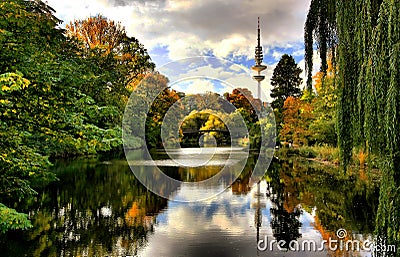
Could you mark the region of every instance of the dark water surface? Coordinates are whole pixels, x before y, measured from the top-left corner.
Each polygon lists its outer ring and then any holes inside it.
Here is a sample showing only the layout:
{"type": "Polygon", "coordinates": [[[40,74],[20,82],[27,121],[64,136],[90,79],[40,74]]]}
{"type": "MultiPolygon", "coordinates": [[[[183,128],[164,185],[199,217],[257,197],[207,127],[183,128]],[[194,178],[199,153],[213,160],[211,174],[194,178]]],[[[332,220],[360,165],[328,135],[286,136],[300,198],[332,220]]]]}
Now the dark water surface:
{"type": "MultiPolygon", "coordinates": [[[[284,240],[283,248],[288,248],[289,242],[295,241],[300,245],[306,240],[315,242],[317,247],[325,240],[337,238],[337,229],[346,229],[348,239],[368,240],[373,230],[375,214],[378,202],[378,183],[368,178],[364,171],[355,171],[343,176],[334,166],[324,166],[303,160],[273,161],[264,178],[259,184],[250,188],[249,179],[256,158],[250,157],[239,179],[222,193],[205,201],[187,203],[168,201],[150,192],[136,179],[125,160],[114,159],[105,161],[85,159],[57,163],[54,169],[59,179],[45,188],[33,199],[16,207],[21,211],[28,213],[34,227],[27,231],[12,231],[0,239],[0,256],[129,256],[170,257],[187,256],[191,257],[266,256],[328,256],[332,254],[341,255],[344,251],[328,249],[327,245],[321,250],[280,251],[276,244],[262,252],[256,248],[258,240],[284,240]]],[[[158,155],[159,165],[165,164],[163,171],[172,177],[185,181],[197,181],[206,179],[218,173],[220,165],[218,158],[212,166],[190,168],[172,164],[162,155],[158,155]]],[[[351,255],[370,256],[368,251],[355,251],[351,255]]],[[[176,188],[178,195],[182,188],[176,188]]]]}

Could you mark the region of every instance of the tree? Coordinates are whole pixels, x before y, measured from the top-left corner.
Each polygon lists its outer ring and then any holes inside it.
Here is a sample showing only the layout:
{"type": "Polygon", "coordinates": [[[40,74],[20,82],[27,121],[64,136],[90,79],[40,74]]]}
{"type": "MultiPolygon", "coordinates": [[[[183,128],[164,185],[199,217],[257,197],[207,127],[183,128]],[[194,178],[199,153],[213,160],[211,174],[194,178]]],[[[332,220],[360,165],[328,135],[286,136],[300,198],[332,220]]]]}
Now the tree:
{"type": "MultiPolygon", "coordinates": [[[[130,74],[125,80],[128,84],[132,83],[134,78],[139,75],[143,75],[139,78],[142,79],[144,75],[153,70],[155,66],[143,45],[135,38],[127,35],[125,28],[120,24],[108,19],[101,15],[87,18],[86,20],[75,20],[66,26],[67,36],[78,39],[83,44],[82,49],[86,50],[86,55],[100,55],[105,56],[109,55],[116,60],[118,65],[124,67],[124,70],[119,66],[119,70],[123,71],[125,75],[130,74]]],[[[101,67],[103,69],[107,67],[106,65],[101,67]]]]}
{"type": "MultiPolygon", "coordinates": [[[[213,130],[228,131],[228,129],[225,123],[221,119],[222,117],[227,118],[227,115],[224,113],[218,113],[217,115],[211,114],[209,115],[207,120],[204,124],[200,129],[201,130],[213,130]]],[[[228,139],[224,134],[217,132],[212,131],[214,132],[205,133],[204,136],[204,143],[208,143],[208,139],[209,141],[212,136],[215,139],[217,144],[221,144],[223,141],[228,139]]]]}
{"type": "Polygon", "coordinates": [[[291,210],[287,208],[290,195],[296,194],[298,192],[287,192],[294,189],[286,185],[286,181],[296,181],[292,176],[285,180],[285,177],[289,170],[293,172],[293,169],[289,169],[287,164],[283,163],[281,167],[268,169],[268,188],[273,189],[266,193],[270,195],[271,201],[271,206],[270,211],[272,215],[270,223],[275,240],[279,241],[284,240],[283,247],[288,249],[291,241],[295,240],[301,237],[300,228],[301,226],[300,217],[302,210],[296,207],[291,210]]]}
{"type": "Polygon", "coordinates": [[[314,86],[316,90],[316,95],[312,102],[314,119],[311,123],[309,128],[312,133],[312,141],[319,144],[326,144],[334,146],[338,146],[337,145],[336,119],[337,115],[336,111],[338,98],[335,83],[335,75],[333,71],[333,67],[331,59],[328,59],[327,66],[328,64],[328,70],[325,72],[319,72],[315,74],[314,79],[314,86]]]}
{"type": "MultiPolygon", "coordinates": [[[[66,34],[71,38],[80,42],[80,49],[78,50],[87,62],[88,67],[87,72],[92,81],[82,88],[82,91],[90,96],[100,105],[116,105],[121,113],[125,107],[128,97],[137,84],[143,79],[145,75],[154,70],[155,66],[143,45],[136,38],[127,36],[125,29],[121,24],[108,19],[102,15],[98,15],[84,20],[75,20],[66,26],[66,34]]],[[[113,121],[120,124],[120,119],[113,121]]]]}
{"type": "MultiPolygon", "coordinates": [[[[354,148],[360,148],[369,153],[377,155],[381,160],[382,179],[380,191],[380,198],[376,223],[376,231],[378,235],[387,238],[387,243],[400,247],[400,205],[398,201],[400,197],[400,140],[400,76],[398,67],[400,66],[400,21],[399,17],[400,1],[390,0],[334,1],[330,0],[320,1],[314,0],[310,9],[320,9],[328,3],[336,6],[332,17],[336,17],[335,23],[331,23],[338,39],[336,60],[338,66],[336,83],[338,92],[337,123],[338,141],[342,170],[346,170],[354,148]]],[[[309,31],[315,31],[318,23],[310,22],[307,26],[309,31]]],[[[318,43],[328,40],[328,35],[324,34],[316,39],[318,43]]],[[[310,34],[305,38],[306,44],[311,45],[314,38],[310,34]]],[[[310,55],[311,49],[306,47],[306,54],[310,55]]],[[[322,20],[327,20],[326,14],[322,14],[322,20]]],[[[326,52],[334,49],[320,49],[326,52]]]]}
{"type": "Polygon", "coordinates": [[[24,141],[30,140],[30,134],[18,121],[10,122],[19,117],[25,122],[33,123],[32,118],[25,113],[21,113],[18,109],[18,104],[11,96],[16,92],[24,92],[30,83],[27,79],[23,79],[21,75],[13,73],[0,74],[0,121],[0,193],[0,233],[5,232],[10,229],[25,228],[31,227],[31,223],[27,220],[27,215],[19,213],[13,209],[9,208],[3,204],[1,202],[8,202],[30,196],[36,193],[32,188],[31,184],[31,180],[36,177],[45,177],[49,175],[46,169],[49,163],[47,157],[41,155],[35,148],[23,144],[24,141]]]}
{"type": "Polygon", "coordinates": [[[250,147],[254,149],[260,149],[261,145],[261,131],[259,119],[256,108],[261,108],[261,104],[258,99],[254,99],[251,92],[246,88],[238,88],[233,90],[231,94],[225,92],[225,96],[228,101],[237,108],[236,112],[240,113],[244,120],[246,124],[249,134],[250,143],[250,147]]]}
{"type": "Polygon", "coordinates": [[[297,65],[293,57],[284,53],[274,70],[273,75],[271,79],[271,85],[274,87],[271,91],[271,97],[275,99],[272,101],[271,105],[273,109],[278,109],[281,114],[283,106],[285,100],[290,96],[297,97],[301,95],[300,85],[302,82],[302,78],[300,78],[300,74],[302,71],[297,65]]]}
{"type": "MultiPolygon", "coordinates": [[[[64,35],[64,30],[59,28],[60,20],[53,15],[54,11],[51,7],[41,1],[10,0],[0,2],[0,77],[0,202],[7,204],[35,194],[35,185],[43,185],[56,177],[48,170],[50,157],[93,154],[103,151],[120,150],[122,145],[120,121],[123,100],[128,94],[122,81],[128,81],[139,72],[148,68],[135,65],[136,60],[148,60],[143,49],[137,46],[138,52],[125,62],[113,52],[103,55],[80,48],[76,41],[64,35]],[[109,81],[113,87],[111,92],[105,87],[109,81]]],[[[13,210],[1,205],[1,212],[9,210],[11,215],[0,215],[1,230],[28,226],[24,215],[15,215],[13,210]],[[18,227],[14,221],[26,225],[18,227]]],[[[128,49],[137,43],[128,39],[120,53],[128,53],[128,49]]]]}
{"type": "Polygon", "coordinates": [[[67,35],[71,37],[75,37],[84,43],[84,48],[89,49],[99,48],[104,50],[104,54],[107,54],[111,52],[117,52],[121,50],[120,46],[123,41],[126,37],[126,32],[124,27],[119,23],[114,22],[109,20],[105,17],[99,14],[98,16],[90,17],[85,20],[76,20],[66,25],[67,35]]]}
{"type": "MultiPolygon", "coordinates": [[[[34,144],[36,135],[52,131],[48,128],[58,122],[54,118],[54,106],[50,106],[53,100],[48,93],[51,87],[50,81],[57,78],[48,76],[48,72],[51,68],[53,63],[44,66],[44,62],[49,62],[51,54],[55,58],[51,47],[59,44],[63,37],[61,30],[56,27],[60,21],[51,14],[55,11],[41,1],[29,1],[15,0],[13,1],[1,1],[0,6],[0,42],[1,46],[0,51],[0,201],[7,204],[35,194],[31,182],[39,178],[43,181],[55,178],[47,169],[49,165],[48,157],[44,155],[44,150],[34,144]],[[37,113],[46,114],[40,117],[37,113]]],[[[32,226],[25,215],[0,203],[0,231],[4,232],[10,229],[25,228],[32,226]]]]}
{"type": "Polygon", "coordinates": [[[299,98],[291,97],[291,96],[286,99],[284,104],[282,118],[283,116],[283,126],[280,132],[280,139],[283,141],[290,142],[299,145],[308,145],[312,133],[309,129],[309,126],[313,117],[311,104],[306,101],[303,101],[299,98]]]}
{"type": "MultiPolygon", "coordinates": [[[[164,118],[169,110],[180,97],[176,91],[171,89],[167,87],[168,82],[168,78],[161,74],[150,74],[145,78],[149,83],[145,90],[156,90],[161,88],[165,88],[157,96],[151,104],[148,114],[146,116],[145,131],[146,129],[146,143],[153,148],[159,147],[163,147],[162,142],[161,133],[161,129],[162,125],[170,127],[173,122],[164,122],[164,118]]],[[[169,138],[174,135],[168,135],[168,139],[169,138]]],[[[173,117],[174,119],[178,119],[178,117],[173,117]]],[[[175,142],[167,142],[170,143],[177,143],[175,142]]],[[[175,140],[180,140],[177,138],[175,138],[175,140]]],[[[152,100],[151,98],[146,100],[152,100]]],[[[171,130],[168,127],[167,130],[171,130]]]]}
{"type": "Polygon", "coordinates": [[[278,63],[274,70],[273,75],[271,79],[271,84],[273,88],[270,95],[274,100],[272,101],[271,105],[274,110],[276,118],[276,122],[278,130],[280,129],[282,120],[282,113],[285,100],[290,96],[297,97],[301,96],[300,84],[302,83],[302,79],[300,78],[300,74],[302,71],[297,65],[293,57],[289,55],[284,54],[278,63]]]}
{"type": "Polygon", "coordinates": [[[321,62],[320,70],[323,77],[328,68],[328,50],[333,62],[335,62],[335,48],[337,44],[336,21],[336,0],[312,0],[310,6],[307,17],[304,30],[305,50],[305,58],[307,78],[307,87],[308,91],[312,91],[313,56],[314,50],[314,35],[318,41],[319,55],[321,62]]]}

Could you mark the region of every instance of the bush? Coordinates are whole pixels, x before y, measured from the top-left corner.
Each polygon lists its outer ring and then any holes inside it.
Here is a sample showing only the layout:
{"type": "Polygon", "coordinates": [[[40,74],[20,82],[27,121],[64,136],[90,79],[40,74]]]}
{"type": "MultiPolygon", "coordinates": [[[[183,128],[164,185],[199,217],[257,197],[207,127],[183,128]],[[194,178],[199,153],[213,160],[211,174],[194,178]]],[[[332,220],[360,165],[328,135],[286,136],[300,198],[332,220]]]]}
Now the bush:
{"type": "Polygon", "coordinates": [[[299,147],[299,152],[298,152],[301,157],[308,158],[316,158],[323,161],[328,161],[337,164],[339,163],[339,152],[338,148],[333,147],[326,145],[322,145],[324,146],[304,146],[300,148],[299,147]]]}
{"type": "Polygon", "coordinates": [[[306,147],[301,147],[299,150],[299,155],[306,158],[315,158],[317,155],[314,149],[312,148],[314,147],[304,146],[306,147]]]}
{"type": "Polygon", "coordinates": [[[19,213],[14,209],[6,207],[6,206],[0,203],[0,233],[4,233],[8,231],[8,230],[19,229],[25,229],[30,228],[32,227],[31,223],[28,219],[28,218],[27,214],[19,213]]]}

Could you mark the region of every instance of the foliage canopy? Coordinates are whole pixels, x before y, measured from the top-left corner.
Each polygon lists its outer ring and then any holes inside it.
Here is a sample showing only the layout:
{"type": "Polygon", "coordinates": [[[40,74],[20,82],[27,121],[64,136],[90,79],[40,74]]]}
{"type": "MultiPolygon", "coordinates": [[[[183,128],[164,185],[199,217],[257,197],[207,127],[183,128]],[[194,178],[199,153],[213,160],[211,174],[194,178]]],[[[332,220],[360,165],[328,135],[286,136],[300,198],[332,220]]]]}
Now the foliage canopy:
{"type": "MultiPolygon", "coordinates": [[[[320,27],[316,21],[326,21],[332,28],[318,34],[317,41],[322,45],[330,39],[337,37],[337,43],[328,48],[320,48],[324,55],[329,51],[333,52],[338,65],[337,74],[338,106],[337,119],[338,142],[343,168],[348,165],[353,148],[361,148],[367,152],[380,156],[383,173],[379,207],[376,222],[376,231],[381,236],[387,237],[387,243],[399,246],[400,238],[400,207],[398,203],[400,188],[400,128],[400,78],[398,69],[400,62],[400,21],[399,16],[400,2],[395,0],[370,0],[354,1],[312,0],[305,28],[306,57],[312,55],[313,31],[320,31],[320,27]],[[320,11],[326,6],[331,6],[328,13],[320,11]]],[[[313,60],[308,57],[306,61],[309,66],[313,60]]]]}
{"type": "MultiPolygon", "coordinates": [[[[70,156],[120,150],[122,146],[120,122],[124,105],[131,89],[131,83],[155,67],[147,52],[137,40],[121,34],[122,42],[114,47],[119,51],[104,51],[101,46],[90,49],[83,47],[80,40],[66,35],[65,31],[59,27],[61,21],[54,16],[54,10],[42,1],[13,0],[0,2],[0,160],[0,201],[9,205],[22,198],[35,194],[34,188],[54,179],[54,174],[49,171],[50,164],[49,159],[61,156],[70,156]]],[[[26,216],[15,213],[15,215],[1,215],[2,231],[29,226],[26,216]],[[15,221],[22,225],[17,227],[15,221]]],[[[14,214],[14,210],[1,205],[2,213],[14,214]]],[[[106,20],[111,29],[115,23],[106,20]]],[[[121,27],[119,33],[125,30],[121,27]]]]}

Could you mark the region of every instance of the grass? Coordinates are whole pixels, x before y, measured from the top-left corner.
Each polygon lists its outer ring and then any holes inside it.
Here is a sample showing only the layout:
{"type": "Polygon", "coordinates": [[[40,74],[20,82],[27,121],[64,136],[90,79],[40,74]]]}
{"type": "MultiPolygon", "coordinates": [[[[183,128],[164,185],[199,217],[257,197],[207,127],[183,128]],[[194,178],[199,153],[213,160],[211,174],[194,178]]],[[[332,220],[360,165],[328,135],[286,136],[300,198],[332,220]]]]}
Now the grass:
{"type": "Polygon", "coordinates": [[[320,146],[304,146],[299,148],[299,155],[302,157],[309,158],[313,158],[317,159],[321,161],[325,161],[330,162],[335,164],[339,164],[339,149],[335,147],[324,145],[320,146]]]}
{"type": "MultiPolygon", "coordinates": [[[[293,148],[283,147],[274,153],[279,158],[287,158],[294,157],[298,156],[310,159],[314,159],[319,161],[333,163],[331,164],[339,165],[340,161],[339,154],[339,148],[326,145],[321,145],[317,146],[302,146],[297,148],[293,148]]],[[[357,149],[353,149],[352,157],[350,165],[361,167],[378,168],[378,158],[373,155],[369,155],[361,150],[357,149]]]]}
{"type": "Polygon", "coordinates": [[[309,158],[316,159],[321,161],[325,161],[330,162],[334,164],[339,164],[339,149],[331,146],[324,145],[322,146],[304,146],[297,148],[282,148],[277,151],[276,155],[281,158],[285,158],[293,156],[300,156],[305,158],[309,158]]]}

